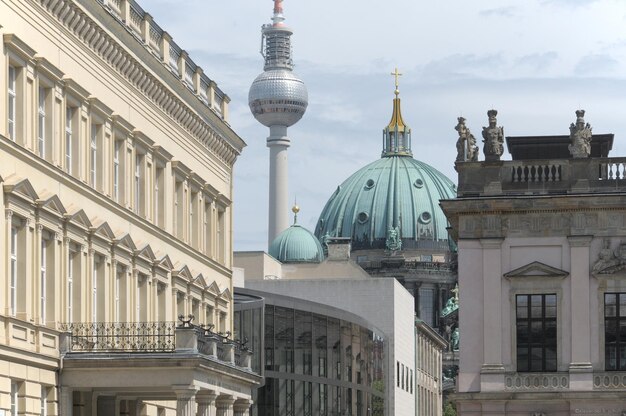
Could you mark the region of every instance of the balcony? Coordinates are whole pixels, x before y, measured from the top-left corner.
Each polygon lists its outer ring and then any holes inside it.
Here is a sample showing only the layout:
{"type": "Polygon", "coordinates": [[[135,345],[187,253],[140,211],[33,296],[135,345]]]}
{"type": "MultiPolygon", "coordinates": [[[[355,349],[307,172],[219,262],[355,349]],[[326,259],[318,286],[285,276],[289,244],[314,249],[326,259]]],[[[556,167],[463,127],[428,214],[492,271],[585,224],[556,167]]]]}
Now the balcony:
{"type": "Polygon", "coordinates": [[[74,323],[66,326],[61,336],[60,348],[65,360],[78,359],[82,356],[90,356],[94,358],[98,355],[106,355],[111,358],[118,356],[126,359],[157,354],[160,358],[195,355],[226,365],[250,372],[252,352],[246,345],[246,343],[231,339],[226,335],[213,332],[211,327],[194,326],[187,320],[177,325],[173,322],[115,323],[74,323]]]}
{"type": "Polygon", "coordinates": [[[580,159],[539,159],[487,162],[462,162],[456,164],[456,169],[459,175],[458,197],[526,195],[545,195],[600,193],[622,192],[626,191],[626,158],[595,157],[580,159]]]}

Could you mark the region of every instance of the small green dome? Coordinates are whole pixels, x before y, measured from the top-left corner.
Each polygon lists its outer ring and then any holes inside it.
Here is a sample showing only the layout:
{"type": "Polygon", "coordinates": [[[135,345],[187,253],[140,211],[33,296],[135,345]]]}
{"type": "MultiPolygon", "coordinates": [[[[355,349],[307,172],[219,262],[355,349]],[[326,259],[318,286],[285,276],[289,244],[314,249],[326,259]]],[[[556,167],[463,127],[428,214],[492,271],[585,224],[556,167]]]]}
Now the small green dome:
{"type": "Polygon", "coordinates": [[[324,259],[323,249],[319,241],[311,232],[297,224],[293,224],[274,239],[269,248],[269,254],[276,259],[284,263],[321,263],[324,259]]]}
{"type": "Polygon", "coordinates": [[[320,216],[315,232],[316,236],[322,240],[326,234],[333,237],[351,237],[353,249],[384,248],[388,242],[389,230],[397,230],[403,248],[449,249],[447,220],[439,205],[439,199],[452,199],[456,197],[455,184],[444,175],[431,166],[408,156],[386,156],[360,169],[340,185],[330,198],[320,216]]]}

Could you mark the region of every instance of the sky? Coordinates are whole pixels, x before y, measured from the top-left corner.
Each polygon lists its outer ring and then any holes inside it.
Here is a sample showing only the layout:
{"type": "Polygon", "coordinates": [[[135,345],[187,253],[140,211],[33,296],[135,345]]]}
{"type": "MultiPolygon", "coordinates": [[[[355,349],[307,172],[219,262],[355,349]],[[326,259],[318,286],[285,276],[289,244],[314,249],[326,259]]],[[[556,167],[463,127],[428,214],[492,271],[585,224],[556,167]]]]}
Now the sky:
{"type": "MultiPolygon", "coordinates": [[[[487,110],[498,109],[498,124],[504,127],[505,136],[569,134],[569,124],[575,120],[575,110],[584,108],[594,133],[615,133],[612,156],[626,156],[626,1],[620,0],[339,0],[334,2],[283,0],[285,22],[294,32],[292,39],[295,73],[307,84],[310,104],[302,120],[289,129],[289,195],[301,208],[297,222],[313,231],[324,205],[336,188],[355,171],[380,157],[383,130],[391,116],[394,82],[392,70],[399,68],[403,118],[412,128],[413,157],[433,166],[457,183],[454,167],[457,117],[462,116],[480,144],[482,127],[487,125],[487,110]]],[[[269,130],[254,120],[248,108],[248,89],[262,69],[260,25],[270,22],[273,6],[272,0],[144,0],[139,3],[230,98],[230,123],[248,145],[235,163],[234,206],[234,250],[267,250],[267,221],[269,152],[265,143],[269,130]]],[[[511,159],[506,149],[503,159],[511,159]]]]}

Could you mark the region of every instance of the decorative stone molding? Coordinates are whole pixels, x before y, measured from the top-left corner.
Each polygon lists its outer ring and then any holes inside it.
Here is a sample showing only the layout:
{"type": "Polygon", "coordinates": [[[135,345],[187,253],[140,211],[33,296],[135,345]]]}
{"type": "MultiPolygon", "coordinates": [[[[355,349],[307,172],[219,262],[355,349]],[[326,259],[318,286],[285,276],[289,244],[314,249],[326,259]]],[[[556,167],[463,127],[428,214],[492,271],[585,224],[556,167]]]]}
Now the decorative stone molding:
{"type": "Polygon", "coordinates": [[[594,390],[622,390],[626,389],[626,373],[622,372],[612,372],[610,373],[595,374],[593,380],[593,386],[594,390]]]}
{"type": "Polygon", "coordinates": [[[549,373],[514,373],[505,375],[505,389],[511,391],[535,391],[558,390],[569,390],[569,377],[567,374],[549,373]]]}
{"type": "Polygon", "coordinates": [[[523,279],[534,278],[542,280],[549,279],[562,279],[568,276],[568,272],[545,264],[537,261],[535,261],[519,268],[513,270],[503,275],[506,279],[523,279]]]}
{"type": "Polygon", "coordinates": [[[59,21],[64,27],[75,35],[129,82],[149,98],[167,114],[174,119],[191,134],[211,153],[231,167],[243,148],[243,142],[237,143],[233,140],[228,140],[223,133],[217,130],[217,126],[209,123],[182,100],[177,97],[166,85],[144,68],[144,64],[139,61],[126,51],[123,46],[106,32],[72,0],[38,0],[42,7],[59,21]]]}

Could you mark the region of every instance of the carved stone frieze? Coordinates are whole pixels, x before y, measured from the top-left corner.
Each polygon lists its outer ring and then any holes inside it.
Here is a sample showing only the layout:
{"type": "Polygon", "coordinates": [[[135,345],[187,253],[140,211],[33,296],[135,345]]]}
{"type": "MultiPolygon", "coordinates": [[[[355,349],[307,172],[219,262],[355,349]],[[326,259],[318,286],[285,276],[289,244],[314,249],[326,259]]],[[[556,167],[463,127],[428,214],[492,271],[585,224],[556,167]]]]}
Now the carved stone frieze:
{"type": "Polygon", "coordinates": [[[534,237],[592,235],[599,236],[622,235],[626,236],[626,212],[606,211],[599,211],[595,212],[525,212],[494,214],[481,214],[475,213],[459,216],[459,238],[508,237],[534,237]]]}

